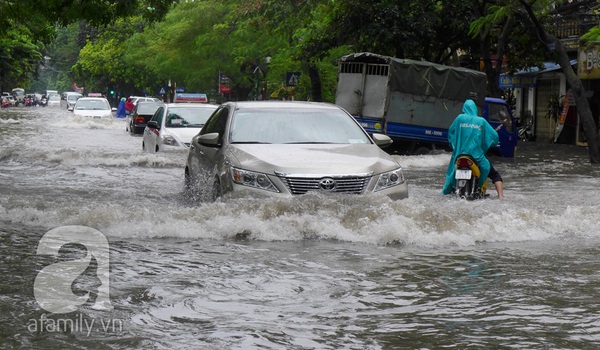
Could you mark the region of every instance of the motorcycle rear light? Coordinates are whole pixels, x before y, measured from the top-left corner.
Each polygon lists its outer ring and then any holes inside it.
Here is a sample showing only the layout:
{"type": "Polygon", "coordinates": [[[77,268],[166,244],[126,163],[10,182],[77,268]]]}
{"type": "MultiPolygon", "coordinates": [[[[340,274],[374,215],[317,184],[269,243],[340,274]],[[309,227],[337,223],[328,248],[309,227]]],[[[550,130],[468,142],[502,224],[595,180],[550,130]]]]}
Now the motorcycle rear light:
{"type": "Polygon", "coordinates": [[[456,163],[458,167],[471,167],[471,166],[473,163],[470,159],[466,158],[459,158],[456,163]]]}

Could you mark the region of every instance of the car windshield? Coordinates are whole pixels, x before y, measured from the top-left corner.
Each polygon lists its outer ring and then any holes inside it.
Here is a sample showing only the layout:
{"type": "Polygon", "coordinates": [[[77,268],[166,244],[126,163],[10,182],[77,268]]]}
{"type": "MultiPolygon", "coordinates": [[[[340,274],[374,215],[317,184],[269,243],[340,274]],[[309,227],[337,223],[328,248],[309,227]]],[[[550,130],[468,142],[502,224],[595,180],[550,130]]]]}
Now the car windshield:
{"type": "Polygon", "coordinates": [[[364,132],[352,118],[341,110],[326,109],[242,109],[236,112],[233,119],[231,129],[231,143],[236,143],[307,144],[331,143],[338,144],[366,144],[370,142],[367,136],[364,132]]]}
{"type": "Polygon", "coordinates": [[[76,107],[77,110],[110,110],[110,107],[107,101],[103,100],[78,100],[76,107]]]}
{"type": "Polygon", "coordinates": [[[141,103],[138,105],[137,112],[138,114],[151,115],[160,107],[160,104],[156,103],[141,103]]]}
{"type": "Polygon", "coordinates": [[[50,95],[48,99],[50,101],[60,101],[60,96],[58,95],[50,95]]]}
{"type": "Polygon", "coordinates": [[[208,119],[214,110],[215,109],[209,108],[203,108],[181,107],[173,107],[169,108],[165,123],[166,127],[202,127],[208,119]]]}

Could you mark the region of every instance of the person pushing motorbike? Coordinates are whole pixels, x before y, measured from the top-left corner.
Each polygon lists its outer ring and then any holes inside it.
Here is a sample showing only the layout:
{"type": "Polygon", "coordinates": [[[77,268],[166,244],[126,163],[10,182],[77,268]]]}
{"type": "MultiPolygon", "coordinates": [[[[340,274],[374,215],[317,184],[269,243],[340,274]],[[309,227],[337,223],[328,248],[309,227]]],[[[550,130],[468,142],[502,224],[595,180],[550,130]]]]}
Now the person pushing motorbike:
{"type": "Polygon", "coordinates": [[[483,186],[489,175],[493,176],[492,180],[497,190],[499,198],[503,198],[502,179],[491,165],[485,154],[492,147],[496,146],[499,142],[497,131],[483,118],[478,116],[477,111],[477,106],[473,100],[467,99],[463,105],[462,113],[458,115],[448,130],[448,139],[453,149],[452,157],[448,166],[446,176],[446,180],[441,194],[448,194],[452,193],[456,183],[455,174],[455,162],[458,155],[465,154],[469,154],[478,164],[481,174],[480,178],[478,179],[479,187],[483,186]],[[493,169],[492,174],[489,171],[493,169]]]}

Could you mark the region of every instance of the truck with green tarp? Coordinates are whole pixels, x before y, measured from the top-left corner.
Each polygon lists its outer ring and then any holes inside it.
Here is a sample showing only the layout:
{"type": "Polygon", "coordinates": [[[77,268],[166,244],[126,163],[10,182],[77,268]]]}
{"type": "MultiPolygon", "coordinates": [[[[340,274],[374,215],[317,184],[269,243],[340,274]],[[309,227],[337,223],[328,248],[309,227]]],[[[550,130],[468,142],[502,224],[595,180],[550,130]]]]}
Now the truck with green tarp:
{"type": "Polygon", "coordinates": [[[507,103],[503,99],[485,97],[487,80],[485,73],[465,68],[449,66],[423,61],[404,59],[364,52],[343,56],[339,61],[338,85],[336,95],[336,103],[354,116],[367,132],[383,133],[391,137],[396,144],[395,148],[407,154],[423,154],[439,148],[449,149],[447,130],[458,114],[462,113],[462,106],[466,99],[474,100],[481,114],[493,127],[498,129],[500,144],[494,151],[505,157],[513,157],[518,137],[514,118],[507,103]]]}

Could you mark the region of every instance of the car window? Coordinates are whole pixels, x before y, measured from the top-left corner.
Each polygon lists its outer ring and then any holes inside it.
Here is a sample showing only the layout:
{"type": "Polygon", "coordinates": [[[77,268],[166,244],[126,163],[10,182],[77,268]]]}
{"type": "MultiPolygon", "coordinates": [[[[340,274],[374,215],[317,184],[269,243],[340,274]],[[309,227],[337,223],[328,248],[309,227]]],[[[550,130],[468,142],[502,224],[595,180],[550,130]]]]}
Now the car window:
{"type": "Polygon", "coordinates": [[[510,133],[513,129],[512,121],[509,115],[509,113],[505,105],[494,103],[490,103],[488,113],[490,122],[499,122],[503,124],[510,133]]]}
{"type": "Polygon", "coordinates": [[[219,144],[222,143],[226,128],[227,122],[227,118],[230,110],[226,107],[221,107],[208,119],[205,125],[202,129],[200,133],[201,135],[209,133],[213,133],[215,132],[219,133],[219,144]]]}
{"type": "Polygon", "coordinates": [[[167,118],[165,123],[166,127],[194,127],[199,128],[203,126],[206,122],[214,110],[210,108],[206,108],[188,107],[184,105],[184,106],[171,107],[168,112],[167,118]]]}
{"type": "Polygon", "coordinates": [[[152,121],[156,121],[159,126],[160,126],[162,122],[162,118],[164,111],[164,106],[163,108],[162,106],[158,108],[150,120],[152,121]]]}
{"type": "Polygon", "coordinates": [[[308,143],[363,144],[371,143],[367,136],[351,117],[341,110],[333,109],[292,109],[286,110],[269,108],[261,109],[241,109],[236,110],[232,122],[230,131],[231,137],[231,143],[271,143],[275,144],[298,143],[308,143]]]}
{"type": "Polygon", "coordinates": [[[140,103],[135,108],[135,113],[147,115],[153,114],[153,113],[161,106],[156,104],[140,103]]]}

